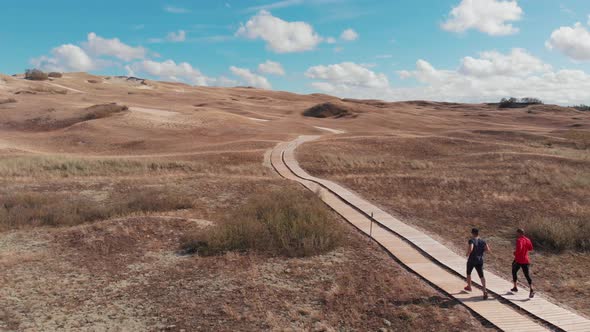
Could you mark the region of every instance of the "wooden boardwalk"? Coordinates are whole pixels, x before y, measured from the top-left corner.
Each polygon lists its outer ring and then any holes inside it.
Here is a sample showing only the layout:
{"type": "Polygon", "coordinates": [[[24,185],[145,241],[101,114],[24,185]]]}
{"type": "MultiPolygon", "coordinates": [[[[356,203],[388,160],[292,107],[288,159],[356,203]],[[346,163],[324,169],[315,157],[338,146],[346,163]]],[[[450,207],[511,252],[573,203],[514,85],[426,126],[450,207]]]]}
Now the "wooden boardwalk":
{"type": "Polygon", "coordinates": [[[486,278],[490,299],[484,302],[480,290],[474,288],[474,293],[463,292],[466,259],[420,231],[402,222],[338,184],[311,176],[301,169],[294,156],[294,151],[300,144],[317,138],[319,136],[302,136],[296,140],[279,144],[271,153],[271,162],[276,171],[284,177],[298,182],[310,190],[318,192],[323,201],[363,233],[369,235],[402,264],[436,287],[458,300],[465,306],[498,328],[505,331],[536,331],[551,330],[574,331],[590,331],[590,320],[557,305],[538,295],[532,300],[528,298],[528,292],[522,291],[514,295],[508,291],[512,287],[512,283],[486,270],[486,278]]]}

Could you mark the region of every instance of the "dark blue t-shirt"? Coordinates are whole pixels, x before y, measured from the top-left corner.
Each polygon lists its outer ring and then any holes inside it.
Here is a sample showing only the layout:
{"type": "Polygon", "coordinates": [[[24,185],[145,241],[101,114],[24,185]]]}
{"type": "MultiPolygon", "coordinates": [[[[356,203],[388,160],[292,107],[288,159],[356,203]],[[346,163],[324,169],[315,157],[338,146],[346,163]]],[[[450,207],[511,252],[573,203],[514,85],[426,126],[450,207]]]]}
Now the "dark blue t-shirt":
{"type": "Polygon", "coordinates": [[[479,238],[474,238],[476,239],[471,238],[468,243],[471,245],[472,243],[474,247],[468,259],[469,262],[473,264],[483,264],[484,260],[484,255],[486,246],[486,242],[483,239],[479,238]]]}

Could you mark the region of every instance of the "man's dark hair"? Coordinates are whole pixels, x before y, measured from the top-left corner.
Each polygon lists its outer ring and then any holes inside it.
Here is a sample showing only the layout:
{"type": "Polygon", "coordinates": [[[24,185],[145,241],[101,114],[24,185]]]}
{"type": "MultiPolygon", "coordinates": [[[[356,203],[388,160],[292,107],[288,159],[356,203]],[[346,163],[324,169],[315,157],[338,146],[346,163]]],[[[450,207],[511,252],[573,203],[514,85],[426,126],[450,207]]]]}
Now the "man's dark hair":
{"type": "Polygon", "coordinates": [[[476,236],[480,235],[479,234],[479,230],[476,228],[472,228],[471,233],[476,236]]]}
{"type": "Polygon", "coordinates": [[[517,228],[517,233],[521,235],[524,235],[525,231],[524,233],[524,229],[520,228],[518,230],[517,228]]]}

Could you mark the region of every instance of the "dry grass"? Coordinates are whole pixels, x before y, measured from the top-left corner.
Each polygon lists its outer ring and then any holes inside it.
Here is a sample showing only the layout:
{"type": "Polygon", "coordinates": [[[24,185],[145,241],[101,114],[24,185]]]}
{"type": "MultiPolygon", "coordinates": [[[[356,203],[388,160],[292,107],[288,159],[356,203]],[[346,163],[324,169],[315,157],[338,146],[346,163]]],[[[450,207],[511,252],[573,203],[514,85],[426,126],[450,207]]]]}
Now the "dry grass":
{"type": "Polygon", "coordinates": [[[56,72],[50,72],[48,75],[48,77],[55,78],[61,78],[63,76],[62,73],[56,72]]]}
{"type": "Polygon", "coordinates": [[[245,252],[250,250],[272,255],[280,255],[290,257],[302,257],[320,254],[330,251],[340,245],[342,239],[341,226],[335,222],[327,208],[318,197],[310,193],[292,189],[290,190],[272,191],[256,195],[226,217],[226,220],[214,229],[187,238],[182,246],[184,252],[193,253],[205,256],[222,254],[231,251],[245,252]]]}
{"type": "Polygon", "coordinates": [[[42,85],[33,85],[35,86],[30,86],[25,90],[20,90],[14,93],[17,94],[52,94],[65,95],[69,92],[67,91],[69,90],[61,88],[42,85]]]}
{"type": "Polygon", "coordinates": [[[81,158],[62,156],[26,156],[17,156],[3,157],[0,161],[0,177],[6,178],[23,177],[65,177],[88,176],[105,176],[158,173],[179,171],[182,172],[190,172],[199,170],[201,165],[195,162],[170,161],[166,161],[151,159],[135,159],[113,158],[108,159],[90,158],[81,158]]]}
{"type": "Polygon", "coordinates": [[[574,142],[575,146],[579,149],[583,150],[586,149],[590,149],[590,131],[574,130],[569,130],[565,135],[566,138],[574,142]]]}
{"type": "Polygon", "coordinates": [[[555,219],[540,216],[532,219],[527,223],[527,231],[537,248],[561,252],[568,250],[584,252],[590,251],[590,220],[581,218],[555,219]]]}
{"type": "Polygon", "coordinates": [[[590,161],[587,150],[581,150],[573,144],[580,138],[564,134],[565,139],[552,139],[552,148],[540,143],[550,139],[539,135],[522,135],[518,132],[481,132],[448,137],[382,137],[319,141],[304,145],[298,152],[298,158],[304,168],[314,175],[341,183],[380,205],[393,214],[443,239],[449,245],[461,251],[470,227],[478,227],[494,248],[494,252],[489,261],[492,268],[508,279],[515,237],[515,228],[522,227],[526,228],[538,245],[538,253],[533,255],[535,280],[539,289],[564,302],[586,313],[590,313],[590,289],[583,283],[571,283],[590,269],[590,256],[587,249],[588,227],[590,219],[590,161]],[[585,296],[572,296],[574,292],[585,296]]]}
{"type": "Polygon", "coordinates": [[[137,188],[129,193],[112,193],[108,200],[101,202],[83,197],[73,198],[63,194],[27,192],[0,194],[0,230],[13,229],[35,226],[70,226],[92,221],[108,219],[117,216],[122,216],[136,213],[157,212],[192,208],[192,201],[183,194],[169,188],[137,188]]]}
{"type": "Polygon", "coordinates": [[[247,155],[237,153],[215,154],[211,155],[204,154],[201,158],[190,160],[172,160],[168,161],[160,158],[87,158],[53,155],[42,156],[36,155],[14,155],[0,158],[0,178],[41,178],[68,177],[146,175],[166,174],[175,173],[185,174],[189,173],[194,174],[198,173],[203,174],[264,175],[270,172],[261,166],[258,158],[254,159],[247,155]]]}
{"type": "Polygon", "coordinates": [[[85,113],[82,118],[84,121],[91,120],[105,118],[113,115],[119,113],[123,112],[128,111],[128,107],[124,105],[119,105],[115,103],[111,103],[105,104],[96,105],[89,107],[85,109],[85,113]]]}

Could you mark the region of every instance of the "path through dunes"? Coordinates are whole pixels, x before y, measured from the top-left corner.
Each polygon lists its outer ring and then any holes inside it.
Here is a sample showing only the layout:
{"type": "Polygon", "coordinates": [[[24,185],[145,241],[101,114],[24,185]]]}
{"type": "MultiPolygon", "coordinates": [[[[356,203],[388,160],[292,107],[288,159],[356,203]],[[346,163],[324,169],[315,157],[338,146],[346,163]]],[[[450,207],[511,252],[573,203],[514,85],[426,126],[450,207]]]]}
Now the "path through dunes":
{"type": "Polygon", "coordinates": [[[486,275],[489,291],[495,295],[488,301],[481,300],[481,293],[477,291],[472,294],[461,291],[465,283],[463,276],[465,264],[465,259],[423,233],[407,225],[342,187],[332,182],[313,177],[300,168],[294,157],[294,151],[298,145],[316,138],[318,136],[303,136],[291,142],[279,144],[272,152],[271,159],[274,168],[284,177],[301,183],[310,190],[319,191],[323,200],[352,224],[366,234],[372,234],[373,239],[380,244],[400,262],[423,278],[447,293],[500,329],[508,331],[537,331],[545,329],[532,319],[531,316],[548,324],[553,329],[568,331],[590,331],[590,320],[567,310],[539,296],[530,301],[524,292],[517,296],[506,292],[511,288],[511,283],[489,272],[486,275]],[[373,215],[375,223],[371,226],[370,215],[373,215]],[[521,312],[514,310],[518,308],[521,312]],[[510,305],[504,303],[508,301],[510,305]]]}

